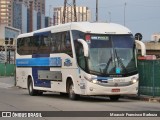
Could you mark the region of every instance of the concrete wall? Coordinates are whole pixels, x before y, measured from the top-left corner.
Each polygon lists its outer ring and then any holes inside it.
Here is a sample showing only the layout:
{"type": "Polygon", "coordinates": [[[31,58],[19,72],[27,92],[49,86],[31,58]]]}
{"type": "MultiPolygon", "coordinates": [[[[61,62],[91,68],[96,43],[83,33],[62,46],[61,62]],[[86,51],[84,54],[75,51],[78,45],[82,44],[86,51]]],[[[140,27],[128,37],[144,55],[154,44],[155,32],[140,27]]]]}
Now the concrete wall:
{"type": "Polygon", "coordinates": [[[14,39],[20,34],[20,30],[15,28],[3,25],[0,25],[0,46],[2,46],[4,44],[5,40],[5,38],[9,38],[10,40],[10,38],[14,39]]]}

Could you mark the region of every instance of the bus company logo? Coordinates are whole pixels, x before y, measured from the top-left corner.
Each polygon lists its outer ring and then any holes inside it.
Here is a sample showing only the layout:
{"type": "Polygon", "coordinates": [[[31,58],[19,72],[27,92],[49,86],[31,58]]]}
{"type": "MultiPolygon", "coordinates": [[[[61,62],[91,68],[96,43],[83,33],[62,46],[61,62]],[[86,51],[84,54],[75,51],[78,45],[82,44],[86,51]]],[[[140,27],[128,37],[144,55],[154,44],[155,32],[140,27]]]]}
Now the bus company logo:
{"type": "Polygon", "coordinates": [[[71,60],[67,58],[66,60],[65,58],[64,66],[72,66],[72,64],[71,60]]]}

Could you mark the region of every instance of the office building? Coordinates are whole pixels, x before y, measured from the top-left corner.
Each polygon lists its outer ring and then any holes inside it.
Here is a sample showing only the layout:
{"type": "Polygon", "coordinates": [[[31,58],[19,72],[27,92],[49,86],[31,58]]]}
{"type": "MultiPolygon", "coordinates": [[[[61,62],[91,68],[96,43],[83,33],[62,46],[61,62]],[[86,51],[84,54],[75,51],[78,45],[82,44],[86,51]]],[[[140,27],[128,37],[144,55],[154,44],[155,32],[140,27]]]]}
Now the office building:
{"type": "MultiPolygon", "coordinates": [[[[77,21],[91,21],[91,12],[88,7],[78,7],[77,5],[76,10],[77,21]]],[[[54,25],[62,24],[63,20],[63,13],[64,7],[57,7],[56,8],[55,7],[53,11],[54,15],[53,17],[54,21],[54,25]]],[[[74,21],[73,7],[67,7],[66,10],[67,14],[66,15],[65,23],[74,21]]]]}
{"type": "Polygon", "coordinates": [[[21,29],[22,33],[31,32],[35,30],[40,29],[45,27],[45,0],[14,0],[14,4],[13,2],[14,7],[18,7],[19,8],[14,8],[14,11],[19,9],[20,10],[16,13],[17,12],[12,13],[15,14],[15,17],[12,18],[16,18],[17,16],[18,20],[17,21],[13,20],[14,26],[14,27],[21,29]],[[20,28],[20,27],[19,26],[24,26],[20,28]],[[18,27],[17,26],[17,23],[18,25],[19,23],[18,27]],[[24,21],[19,21],[22,20],[24,21]],[[16,21],[16,26],[15,24],[16,21]],[[15,5],[16,4],[18,5],[15,5]],[[20,14],[17,14],[18,13],[20,14]]]}
{"type": "Polygon", "coordinates": [[[12,0],[18,3],[22,3],[29,8],[31,7],[29,6],[33,6],[33,9],[36,11],[42,13],[40,14],[45,14],[45,0],[12,0]]]}
{"type": "Polygon", "coordinates": [[[25,5],[18,2],[13,2],[13,20],[12,24],[13,22],[13,27],[14,27],[21,30],[21,33],[27,33],[27,6],[25,6],[25,5]]]}
{"type": "Polygon", "coordinates": [[[10,0],[0,0],[0,24],[5,24],[9,26],[12,26],[12,2],[14,1],[10,0]]]}
{"type": "Polygon", "coordinates": [[[52,18],[49,17],[45,17],[45,27],[53,26],[52,25],[52,18]]]}

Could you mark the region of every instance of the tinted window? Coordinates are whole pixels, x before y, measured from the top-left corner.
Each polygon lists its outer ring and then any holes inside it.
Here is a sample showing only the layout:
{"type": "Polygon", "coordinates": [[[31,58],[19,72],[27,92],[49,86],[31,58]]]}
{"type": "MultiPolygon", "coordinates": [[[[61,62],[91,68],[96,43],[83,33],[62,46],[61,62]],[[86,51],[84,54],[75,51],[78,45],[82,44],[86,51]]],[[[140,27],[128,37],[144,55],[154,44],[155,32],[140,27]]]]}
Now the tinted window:
{"type": "Polygon", "coordinates": [[[42,54],[59,53],[65,53],[71,56],[72,56],[72,50],[70,36],[70,34],[67,30],[66,32],[54,33],[46,32],[42,33],[38,33],[34,34],[35,35],[31,37],[21,38],[17,40],[17,52],[21,55],[27,55],[38,54],[42,54]]]}

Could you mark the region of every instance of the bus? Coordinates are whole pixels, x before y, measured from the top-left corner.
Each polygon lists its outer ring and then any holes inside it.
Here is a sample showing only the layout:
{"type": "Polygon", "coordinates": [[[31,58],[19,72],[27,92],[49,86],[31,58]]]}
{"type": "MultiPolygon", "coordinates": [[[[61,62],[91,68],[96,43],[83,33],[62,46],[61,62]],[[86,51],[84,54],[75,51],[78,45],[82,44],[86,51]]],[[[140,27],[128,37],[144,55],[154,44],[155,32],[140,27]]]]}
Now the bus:
{"type": "Polygon", "coordinates": [[[69,98],[73,100],[77,99],[80,95],[89,96],[106,96],[113,100],[118,100],[121,95],[137,94],[138,90],[138,84],[139,78],[138,74],[137,67],[136,51],[135,42],[132,32],[127,28],[121,25],[113,23],[101,23],[79,22],[74,22],[48,27],[28,33],[22,34],[18,36],[16,41],[17,45],[16,54],[16,85],[23,88],[27,88],[31,96],[37,95],[41,95],[47,91],[54,92],[58,92],[62,94],[68,94],[69,98]]]}

